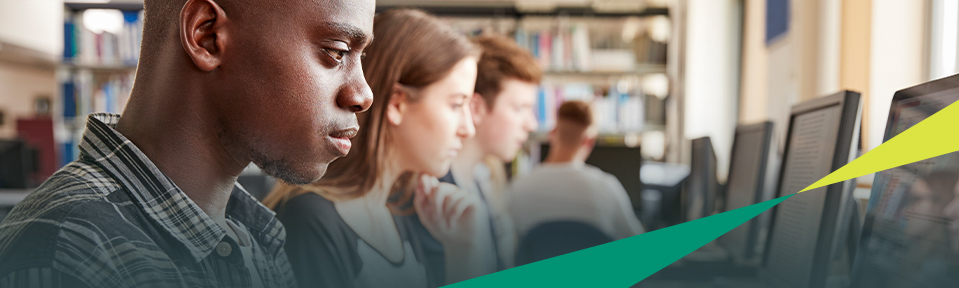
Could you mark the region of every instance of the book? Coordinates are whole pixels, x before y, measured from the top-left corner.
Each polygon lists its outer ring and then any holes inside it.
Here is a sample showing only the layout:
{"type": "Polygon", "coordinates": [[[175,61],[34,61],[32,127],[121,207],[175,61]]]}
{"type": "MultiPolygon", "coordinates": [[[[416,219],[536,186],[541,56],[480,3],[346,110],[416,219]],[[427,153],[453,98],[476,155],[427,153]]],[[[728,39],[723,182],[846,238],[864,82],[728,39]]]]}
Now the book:
{"type": "Polygon", "coordinates": [[[32,174],[29,178],[30,186],[38,185],[54,173],[59,167],[57,164],[57,149],[55,144],[53,119],[47,115],[46,117],[24,118],[18,118],[16,122],[17,136],[33,147],[38,150],[37,160],[38,168],[36,173],[32,174]]]}
{"type": "Polygon", "coordinates": [[[615,85],[599,86],[595,84],[578,82],[558,83],[552,83],[546,82],[541,85],[538,90],[537,100],[534,109],[539,128],[539,132],[544,133],[553,129],[555,125],[557,108],[565,101],[578,100],[587,102],[591,104],[596,123],[601,132],[612,133],[637,132],[643,129],[645,122],[646,97],[641,90],[635,87],[627,90],[620,90],[615,85]]]}
{"type": "Polygon", "coordinates": [[[143,11],[122,11],[123,19],[122,30],[116,33],[105,31],[94,32],[83,25],[83,20],[86,16],[84,11],[65,17],[64,24],[64,60],[78,65],[97,66],[135,66],[139,56],[139,49],[142,38],[143,20],[143,11]]]}

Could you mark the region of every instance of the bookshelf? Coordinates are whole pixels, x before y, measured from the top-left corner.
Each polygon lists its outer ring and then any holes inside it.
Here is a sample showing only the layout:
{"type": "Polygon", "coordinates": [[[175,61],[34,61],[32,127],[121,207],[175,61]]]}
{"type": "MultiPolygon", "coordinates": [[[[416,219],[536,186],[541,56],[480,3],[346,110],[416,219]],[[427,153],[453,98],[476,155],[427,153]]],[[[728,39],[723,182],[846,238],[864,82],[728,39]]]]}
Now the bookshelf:
{"type": "Polygon", "coordinates": [[[642,76],[652,74],[665,74],[667,67],[665,64],[657,64],[637,64],[636,68],[630,71],[586,71],[564,70],[550,70],[544,71],[544,77],[550,77],[589,78],[609,78],[637,76],[642,76]]]}
{"type": "Polygon", "coordinates": [[[665,101],[669,94],[666,57],[668,36],[662,37],[662,29],[654,29],[666,22],[666,34],[670,33],[668,8],[649,7],[632,11],[602,11],[587,7],[558,7],[542,10],[519,9],[509,1],[474,3],[423,1],[401,5],[390,5],[389,0],[384,0],[376,10],[383,11],[393,8],[413,6],[438,16],[460,32],[469,35],[500,35],[511,38],[531,52],[545,71],[538,96],[536,111],[540,129],[531,138],[531,146],[539,143],[555,123],[555,109],[565,100],[582,100],[594,103],[594,114],[598,115],[602,135],[600,145],[625,145],[625,139],[648,132],[661,132],[665,130],[665,101]],[[666,83],[647,88],[648,78],[666,79],[666,83]]]}
{"type": "Polygon", "coordinates": [[[60,87],[61,110],[55,113],[55,136],[60,154],[59,164],[64,165],[78,156],[78,144],[84,128],[87,114],[99,112],[119,113],[124,106],[132,88],[138,57],[143,22],[142,3],[64,3],[64,51],[57,66],[57,76],[60,87]]]}
{"type": "Polygon", "coordinates": [[[136,70],[137,66],[136,65],[122,64],[85,64],[75,61],[65,61],[62,63],[60,63],[60,67],[67,69],[76,70],[87,70],[99,73],[128,73],[136,70]]]}
{"type": "Polygon", "coordinates": [[[439,1],[405,1],[405,3],[389,3],[398,1],[384,1],[380,0],[376,9],[377,13],[391,9],[399,8],[414,7],[438,16],[447,17],[465,17],[482,18],[489,17],[512,18],[537,17],[553,17],[560,16],[606,18],[663,16],[669,16],[669,8],[659,7],[647,7],[637,11],[604,11],[595,9],[591,7],[563,6],[558,6],[551,9],[518,9],[514,3],[507,2],[481,3],[447,2],[438,5],[439,1]]]}
{"type": "Polygon", "coordinates": [[[143,10],[143,3],[75,3],[71,2],[69,3],[64,3],[65,8],[73,12],[81,11],[89,9],[114,9],[124,11],[139,11],[143,10]]]}
{"type": "MultiPolygon", "coordinates": [[[[637,147],[642,140],[643,134],[644,132],[657,131],[663,131],[663,127],[659,126],[655,126],[653,127],[647,127],[641,130],[633,131],[621,131],[612,133],[608,132],[599,133],[597,137],[597,145],[612,146],[637,147]]],[[[538,131],[530,134],[529,140],[536,143],[548,141],[548,131],[538,131]]]]}
{"type": "MultiPolygon", "coordinates": [[[[545,71],[538,102],[537,115],[541,129],[530,138],[536,141],[545,141],[545,132],[552,128],[555,109],[563,100],[578,99],[590,101],[602,108],[596,114],[606,116],[602,137],[601,145],[624,145],[624,139],[650,131],[662,132],[665,128],[664,94],[653,98],[644,86],[645,78],[653,76],[665,77],[667,69],[665,50],[668,40],[660,39],[653,40],[652,23],[669,19],[669,9],[650,7],[634,11],[605,11],[587,7],[557,7],[547,10],[520,9],[508,1],[474,2],[407,1],[400,4],[392,3],[398,1],[379,1],[377,12],[403,7],[415,7],[438,16],[466,35],[499,34],[512,38],[535,54],[545,71]],[[621,38],[624,28],[634,30],[635,37],[628,41],[621,38]]],[[[121,55],[122,41],[139,44],[139,35],[111,35],[107,32],[95,33],[84,31],[83,14],[90,9],[113,9],[122,11],[127,29],[139,33],[142,22],[142,3],[65,3],[65,31],[75,31],[65,34],[65,51],[62,61],[57,65],[65,109],[59,116],[57,136],[61,148],[75,147],[83,126],[85,115],[94,112],[119,112],[129,94],[136,66],[136,50],[130,50],[121,55]],[[93,57],[90,48],[94,46],[101,55],[105,49],[117,55],[93,57]],[[118,42],[113,50],[103,48],[113,46],[113,41],[118,42]],[[93,45],[85,38],[100,41],[93,45]]],[[[63,164],[77,155],[73,153],[63,153],[63,164]]]]}

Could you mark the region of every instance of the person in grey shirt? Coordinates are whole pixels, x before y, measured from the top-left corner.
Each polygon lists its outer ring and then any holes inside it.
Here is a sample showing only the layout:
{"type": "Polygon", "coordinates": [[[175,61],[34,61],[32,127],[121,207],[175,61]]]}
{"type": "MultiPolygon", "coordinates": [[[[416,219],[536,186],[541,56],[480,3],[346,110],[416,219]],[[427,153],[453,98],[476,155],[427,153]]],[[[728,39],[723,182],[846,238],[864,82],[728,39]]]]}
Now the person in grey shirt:
{"type": "Polygon", "coordinates": [[[620,239],[644,233],[644,229],[632,210],[628,196],[620,182],[612,175],[585,163],[595,144],[597,134],[589,104],[581,101],[567,101],[561,105],[557,113],[556,126],[549,136],[550,146],[549,153],[543,164],[522,178],[513,181],[508,192],[508,209],[513,220],[520,239],[538,225],[556,221],[573,221],[588,224],[598,229],[614,240],[620,239]]]}

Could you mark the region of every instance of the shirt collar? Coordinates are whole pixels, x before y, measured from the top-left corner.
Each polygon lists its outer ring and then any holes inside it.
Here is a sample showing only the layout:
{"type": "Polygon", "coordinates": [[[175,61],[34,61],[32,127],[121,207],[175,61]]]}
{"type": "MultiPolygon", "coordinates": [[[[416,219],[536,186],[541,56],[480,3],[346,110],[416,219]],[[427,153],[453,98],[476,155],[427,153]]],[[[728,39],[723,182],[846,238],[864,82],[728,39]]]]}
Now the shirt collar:
{"type": "MultiPolygon", "coordinates": [[[[115,129],[120,114],[95,113],[89,116],[80,146],[81,156],[96,163],[115,178],[131,195],[147,215],[187,248],[196,261],[201,261],[214,251],[216,246],[226,235],[226,231],[211,218],[148,159],[142,151],[115,129]]],[[[227,216],[242,222],[267,250],[276,253],[282,246],[285,236],[285,231],[274,216],[273,212],[261,205],[239,185],[235,183],[227,208],[227,216]]]]}

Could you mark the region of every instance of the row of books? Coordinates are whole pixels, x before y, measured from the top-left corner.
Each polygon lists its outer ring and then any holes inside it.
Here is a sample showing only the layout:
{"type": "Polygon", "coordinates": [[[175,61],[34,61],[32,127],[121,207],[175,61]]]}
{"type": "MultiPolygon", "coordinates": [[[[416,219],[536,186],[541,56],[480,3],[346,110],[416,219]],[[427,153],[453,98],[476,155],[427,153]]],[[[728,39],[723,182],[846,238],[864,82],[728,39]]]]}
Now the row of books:
{"type": "Polygon", "coordinates": [[[99,31],[95,32],[84,25],[84,17],[103,17],[99,15],[89,15],[90,9],[72,14],[68,13],[65,17],[64,26],[64,45],[63,56],[65,62],[83,65],[112,66],[135,66],[137,62],[141,43],[143,26],[143,11],[122,11],[123,20],[122,29],[115,31],[99,31]]]}
{"type": "Polygon", "coordinates": [[[90,113],[98,112],[117,113],[121,112],[132,90],[133,82],[135,74],[131,72],[110,75],[108,79],[95,79],[93,73],[81,70],[69,77],[61,77],[61,83],[63,107],[62,115],[64,119],[70,119],[76,117],[83,117],[90,113]]]}
{"type": "Polygon", "coordinates": [[[526,48],[535,56],[541,66],[547,71],[613,71],[617,72],[634,71],[637,63],[665,64],[667,51],[666,43],[654,41],[644,34],[637,38],[630,44],[632,48],[606,49],[598,49],[591,46],[589,30],[584,24],[564,24],[560,22],[555,29],[533,31],[521,28],[516,29],[514,36],[517,43],[526,48]]]}
{"type": "Polygon", "coordinates": [[[556,118],[556,111],[563,102],[571,100],[581,100],[591,103],[595,120],[600,131],[613,133],[618,132],[630,132],[641,131],[645,123],[645,96],[637,88],[630,91],[621,91],[614,85],[610,87],[596,87],[592,84],[584,83],[575,83],[553,84],[545,83],[539,87],[535,110],[540,131],[549,131],[555,126],[556,118]]]}
{"type": "Polygon", "coordinates": [[[105,79],[100,79],[89,71],[81,70],[69,76],[60,77],[62,101],[62,118],[66,124],[62,126],[56,137],[62,148],[60,163],[64,165],[76,159],[78,155],[77,147],[87,115],[91,113],[105,112],[110,113],[121,113],[131,95],[135,73],[128,73],[114,74],[105,79]]]}
{"type": "Polygon", "coordinates": [[[584,25],[576,24],[566,24],[563,22],[555,29],[535,31],[528,31],[522,28],[517,29],[514,34],[517,44],[528,49],[533,54],[544,69],[554,71],[592,71],[592,49],[590,45],[588,29],[584,25]]]}

